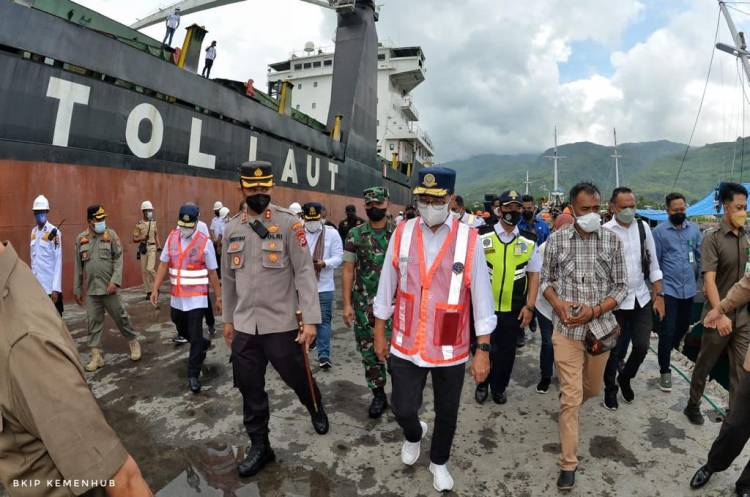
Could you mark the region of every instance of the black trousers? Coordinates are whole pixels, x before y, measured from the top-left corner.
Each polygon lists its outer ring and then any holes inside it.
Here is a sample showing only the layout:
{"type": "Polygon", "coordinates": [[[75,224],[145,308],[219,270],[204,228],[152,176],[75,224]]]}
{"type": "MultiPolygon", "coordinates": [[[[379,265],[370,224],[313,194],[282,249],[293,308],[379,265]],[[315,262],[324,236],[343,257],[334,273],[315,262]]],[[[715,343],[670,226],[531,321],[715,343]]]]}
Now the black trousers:
{"type": "MultiPolygon", "coordinates": [[[[733,405],[728,417],[724,420],[718,436],[712,445],[708,457],[707,465],[710,471],[717,472],[726,470],[741,453],[750,437],[750,385],[750,373],[744,371],[736,391],[733,405]]],[[[750,489],[750,462],[749,460],[736,483],[736,489],[738,493],[750,489]]]]}
{"type": "Polygon", "coordinates": [[[519,320],[517,319],[521,310],[509,312],[497,312],[497,325],[491,336],[491,350],[490,354],[491,368],[490,374],[484,384],[488,383],[492,392],[498,394],[505,392],[510,380],[516,356],[516,342],[519,335],[519,329],[522,333],[523,329],[519,320]]]}
{"type": "Polygon", "coordinates": [[[64,311],[63,297],[61,293],[58,297],[57,301],[53,303],[60,316],[62,316],[64,311]]]}
{"type": "Polygon", "coordinates": [[[210,59],[206,59],[202,74],[203,77],[208,78],[210,77],[210,72],[214,61],[210,59]]]}
{"type": "Polygon", "coordinates": [[[617,374],[618,358],[623,350],[627,348],[629,339],[632,343],[632,348],[620,376],[627,379],[631,379],[635,377],[640,366],[643,362],[647,354],[650,341],[650,335],[653,325],[651,301],[642,308],[636,300],[635,308],[631,310],[620,310],[614,311],[615,317],[621,329],[621,333],[614,353],[610,354],[604,373],[605,387],[605,395],[616,395],[619,389],[616,380],[617,374]]]}
{"type": "Polygon", "coordinates": [[[205,318],[206,324],[209,328],[214,328],[215,324],[215,318],[213,310],[213,305],[210,292],[207,297],[208,301],[208,307],[204,311],[205,318]]]}
{"type": "Polygon", "coordinates": [[[188,361],[188,378],[195,378],[199,377],[202,365],[206,357],[206,353],[210,345],[210,341],[203,337],[203,330],[202,323],[205,309],[201,308],[195,309],[188,311],[184,311],[171,307],[171,319],[177,329],[178,335],[188,339],[190,346],[188,361]]]}
{"type": "MultiPolygon", "coordinates": [[[[286,384],[294,390],[302,404],[312,413],[314,406],[307,381],[302,346],[295,341],[298,330],[262,335],[236,332],[232,344],[231,356],[235,385],[241,392],[243,399],[244,426],[252,442],[256,443],[269,435],[268,423],[270,415],[268,396],[265,390],[265,375],[267,364],[271,363],[286,384]]],[[[319,389],[313,380],[316,399],[318,406],[323,406],[319,389]]]]}
{"type": "Polygon", "coordinates": [[[425,368],[419,367],[411,362],[394,356],[389,357],[389,366],[391,371],[392,383],[391,407],[397,421],[403,431],[406,441],[415,442],[420,440],[422,431],[419,421],[419,410],[422,404],[424,389],[428,374],[432,375],[435,411],[436,415],[430,454],[431,463],[442,465],[448,461],[455,432],[462,388],[465,374],[465,364],[443,367],[425,368]]]}

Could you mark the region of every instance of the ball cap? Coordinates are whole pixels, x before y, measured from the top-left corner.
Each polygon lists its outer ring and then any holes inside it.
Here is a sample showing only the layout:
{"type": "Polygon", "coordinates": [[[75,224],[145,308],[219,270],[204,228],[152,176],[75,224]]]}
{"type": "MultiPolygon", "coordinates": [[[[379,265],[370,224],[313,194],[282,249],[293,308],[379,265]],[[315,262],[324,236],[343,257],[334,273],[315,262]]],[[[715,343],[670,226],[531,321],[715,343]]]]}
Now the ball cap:
{"type": "Polygon", "coordinates": [[[186,204],[181,206],[179,211],[177,223],[179,227],[193,228],[196,224],[199,213],[198,208],[194,205],[190,204],[186,204]]]}
{"type": "Polygon", "coordinates": [[[420,170],[418,174],[418,183],[413,192],[416,195],[425,195],[441,197],[450,194],[454,193],[456,174],[455,170],[443,167],[429,167],[420,170]]]}
{"type": "Polygon", "coordinates": [[[309,221],[316,220],[320,220],[321,216],[322,204],[315,202],[310,202],[303,205],[302,210],[304,219],[309,221]]]}
{"type": "Polygon", "coordinates": [[[243,163],[240,167],[240,177],[242,188],[265,187],[269,188],[273,186],[273,171],[271,163],[263,161],[251,161],[243,163]]]}
{"type": "Polygon", "coordinates": [[[520,194],[513,190],[509,190],[502,193],[499,198],[500,202],[502,206],[508,205],[514,203],[522,205],[521,196],[520,194]]]}
{"type": "Polygon", "coordinates": [[[106,214],[104,210],[102,205],[98,204],[94,204],[87,208],[87,219],[89,220],[93,219],[97,221],[100,221],[106,218],[106,214]]]}

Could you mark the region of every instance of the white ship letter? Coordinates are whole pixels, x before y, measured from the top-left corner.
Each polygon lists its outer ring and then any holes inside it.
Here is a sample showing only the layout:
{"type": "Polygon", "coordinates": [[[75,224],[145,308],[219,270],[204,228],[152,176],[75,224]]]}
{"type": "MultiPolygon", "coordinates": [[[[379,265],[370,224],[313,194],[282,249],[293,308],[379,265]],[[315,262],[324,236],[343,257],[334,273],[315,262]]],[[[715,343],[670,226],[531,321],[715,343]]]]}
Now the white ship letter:
{"type": "Polygon", "coordinates": [[[329,162],[329,170],[331,173],[331,185],[330,189],[335,192],[335,183],[336,175],[338,172],[338,164],[331,162],[329,162]]]}
{"type": "Polygon", "coordinates": [[[258,140],[257,136],[251,135],[250,140],[249,152],[248,159],[250,161],[256,161],[257,159],[257,148],[258,140]]]}
{"type": "Polygon", "coordinates": [[[67,147],[70,133],[70,128],[74,106],[75,104],[88,105],[90,90],[89,86],[79,84],[54,77],[50,77],[47,92],[47,97],[55,98],[59,100],[59,104],[54,131],[52,145],[59,146],[67,147]]]}
{"type": "Polygon", "coordinates": [[[160,150],[163,140],[164,122],[157,108],[150,104],[146,103],[142,103],[135,107],[128,116],[126,127],[126,141],[132,153],[139,158],[151,158],[160,150]],[[144,120],[150,121],[152,130],[150,139],[146,142],[141,141],[138,133],[140,124],[144,120]]]}
{"type": "Polygon", "coordinates": [[[293,184],[298,184],[298,179],[295,160],[294,152],[293,148],[290,148],[287,156],[281,178],[281,182],[288,182],[290,178],[293,184]]]}
{"type": "Polygon", "coordinates": [[[215,161],[216,157],[213,155],[207,154],[200,152],[200,147],[202,128],[202,120],[193,117],[192,120],[190,137],[189,150],[188,164],[193,166],[212,169],[215,169],[215,161]]]}
{"type": "Polygon", "coordinates": [[[315,158],[315,175],[312,174],[312,168],[313,158],[310,154],[307,157],[307,178],[309,186],[313,187],[317,186],[319,181],[320,171],[320,158],[315,158]]]}

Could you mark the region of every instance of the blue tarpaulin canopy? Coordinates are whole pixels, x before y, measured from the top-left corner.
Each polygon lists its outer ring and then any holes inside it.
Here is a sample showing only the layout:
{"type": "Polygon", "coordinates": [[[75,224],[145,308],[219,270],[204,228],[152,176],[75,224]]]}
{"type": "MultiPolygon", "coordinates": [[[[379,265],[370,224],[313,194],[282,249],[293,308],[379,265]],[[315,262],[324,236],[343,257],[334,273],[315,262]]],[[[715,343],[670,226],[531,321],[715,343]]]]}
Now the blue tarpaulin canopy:
{"type": "MultiPolygon", "coordinates": [[[[694,204],[689,206],[686,213],[688,217],[708,216],[717,214],[715,207],[715,192],[712,191],[703,198],[694,204]]],[[[636,211],[640,217],[659,222],[665,221],[669,218],[665,210],[640,209],[636,211]]],[[[750,183],[742,183],[746,189],[750,190],[750,183]]],[[[723,214],[723,208],[720,206],[719,214],[723,214]]]]}

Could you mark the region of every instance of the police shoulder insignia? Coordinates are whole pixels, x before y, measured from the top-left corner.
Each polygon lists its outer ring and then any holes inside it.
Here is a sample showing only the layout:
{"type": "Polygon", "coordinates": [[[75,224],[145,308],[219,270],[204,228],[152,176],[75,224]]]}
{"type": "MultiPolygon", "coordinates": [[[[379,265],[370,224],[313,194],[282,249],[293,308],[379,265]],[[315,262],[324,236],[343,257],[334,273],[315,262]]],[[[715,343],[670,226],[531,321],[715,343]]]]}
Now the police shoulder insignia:
{"type": "Polygon", "coordinates": [[[292,226],[292,230],[297,231],[301,231],[304,226],[304,223],[300,221],[298,222],[297,222],[292,226]]]}
{"type": "Polygon", "coordinates": [[[483,248],[491,248],[492,246],[492,240],[489,238],[482,238],[482,244],[483,248]]]}
{"type": "Polygon", "coordinates": [[[279,226],[275,224],[270,224],[272,225],[269,225],[267,229],[268,229],[269,233],[277,233],[279,230],[279,226]]]}
{"type": "Polygon", "coordinates": [[[264,218],[267,219],[271,219],[272,215],[272,211],[270,209],[266,209],[265,213],[264,214],[264,218]]]}
{"type": "Polygon", "coordinates": [[[90,240],[89,239],[88,237],[84,236],[80,236],[80,243],[81,245],[88,244],[90,240]]]}
{"type": "Polygon", "coordinates": [[[105,230],[102,236],[102,241],[110,241],[111,236],[110,238],[109,230],[105,230]]]}
{"type": "Polygon", "coordinates": [[[301,236],[303,237],[297,237],[297,243],[299,247],[303,247],[307,246],[307,241],[305,236],[301,236]]]}

